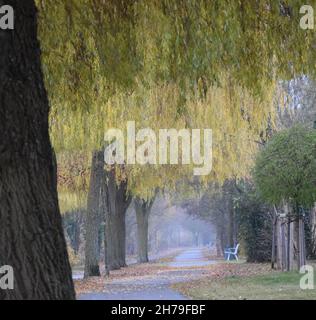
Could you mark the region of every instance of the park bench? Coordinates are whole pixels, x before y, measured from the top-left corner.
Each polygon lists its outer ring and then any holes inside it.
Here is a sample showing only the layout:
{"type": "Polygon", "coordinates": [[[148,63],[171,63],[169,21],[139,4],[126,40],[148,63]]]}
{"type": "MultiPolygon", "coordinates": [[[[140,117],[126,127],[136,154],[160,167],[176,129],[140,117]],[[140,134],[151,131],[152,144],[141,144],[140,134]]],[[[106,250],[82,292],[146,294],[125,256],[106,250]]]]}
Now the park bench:
{"type": "Polygon", "coordinates": [[[224,252],[226,260],[229,261],[232,254],[233,257],[234,256],[237,261],[238,261],[238,254],[239,242],[235,247],[231,248],[226,248],[224,252]]]}

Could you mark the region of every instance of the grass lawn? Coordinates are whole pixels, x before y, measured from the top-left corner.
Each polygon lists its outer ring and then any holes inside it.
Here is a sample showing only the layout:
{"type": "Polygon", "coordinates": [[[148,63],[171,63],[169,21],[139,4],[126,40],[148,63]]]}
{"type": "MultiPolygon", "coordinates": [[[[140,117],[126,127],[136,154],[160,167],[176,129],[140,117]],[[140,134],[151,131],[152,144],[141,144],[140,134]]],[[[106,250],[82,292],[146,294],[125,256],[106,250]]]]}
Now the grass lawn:
{"type": "Polygon", "coordinates": [[[301,290],[299,286],[301,277],[302,275],[296,272],[274,272],[264,275],[248,276],[231,276],[220,279],[214,279],[210,278],[188,283],[183,283],[175,285],[175,288],[187,296],[193,299],[216,300],[242,300],[247,299],[251,300],[260,299],[267,300],[271,299],[275,300],[306,299],[311,299],[316,300],[316,283],[314,278],[315,285],[315,289],[311,290],[301,290]]]}

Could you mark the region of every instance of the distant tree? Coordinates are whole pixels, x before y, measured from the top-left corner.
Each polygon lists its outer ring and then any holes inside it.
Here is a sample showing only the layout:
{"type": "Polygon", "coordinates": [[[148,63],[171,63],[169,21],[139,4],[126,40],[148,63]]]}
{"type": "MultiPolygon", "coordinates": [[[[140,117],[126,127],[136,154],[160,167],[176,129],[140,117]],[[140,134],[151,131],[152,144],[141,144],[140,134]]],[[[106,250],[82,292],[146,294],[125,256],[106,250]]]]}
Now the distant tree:
{"type": "MultiPolygon", "coordinates": [[[[222,183],[224,184],[213,183],[209,183],[205,189],[200,187],[197,183],[190,186],[193,191],[185,196],[185,199],[179,199],[178,201],[183,209],[191,216],[196,217],[212,224],[216,230],[216,252],[217,256],[222,256],[225,248],[234,246],[238,241],[237,237],[238,229],[234,205],[236,200],[241,192],[237,186],[237,182],[236,179],[228,179],[222,183]]],[[[184,193],[180,193],[182,198],[184,193]]]]}
{"type": "Polygon", "coordinates": [[[310,206],[315,202],[316,196],[315,188],[316,178],[316,130],[305,128],[301,126],[295,126],[287,130],[282,131],[274,135],[258,155],[256,161],[254,172],[255,181],[260,192],[263,198],[272,204],[280,204],[284,201],[288,202],[292,207],[291,213],[288,214],[289,222],[293,221],[297,222],[296,232],[298,268],[305,263],[306,256],[305,249],[303,214],[302,206],[310,206]]]}
{"type": "Polygon", "coordinates": [[[235,197],[235,206],[236,218],[238,226],[238,237],[242,242],[242,246],[248,262],[266,262],[271,260],[272,238],[272,226],[273,216],[271,208],[259,197],[256,189],[255,189],[253,184],[244,180],[238,183],[238,187],[240,191],[239,195],[235,197]]]}

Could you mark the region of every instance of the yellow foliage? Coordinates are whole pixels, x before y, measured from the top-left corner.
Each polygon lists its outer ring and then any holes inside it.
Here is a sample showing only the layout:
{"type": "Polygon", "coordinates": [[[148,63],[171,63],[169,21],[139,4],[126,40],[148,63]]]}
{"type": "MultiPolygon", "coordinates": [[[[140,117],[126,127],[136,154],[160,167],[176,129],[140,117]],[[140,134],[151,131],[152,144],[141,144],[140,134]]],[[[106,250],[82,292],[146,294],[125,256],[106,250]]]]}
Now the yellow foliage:
{"type": "MultiPolygon", "coordinates": [[[[237,177],[247,176],[258,146],[257,140],[264,136],[268,123],[273,126],[275,119],[274,98],[277,92],[277,82],[304,73],[314,75],[316,51],[309,48],[315,40],[315,33],[307,33],[299,28],[299,8],[305,2],[298,0],[286,1],[292,9],[292,17],[280,14],[279,1],[184,0],[109,1],[97,0],[37,0],[39,11],[39,33],[42,49],[43,68],[51,106],[50,129],[53,144],[59,155],[67,151],[70,158],[81,152],[88,157],[93,150],[102,148],[104,132],[110,128],[124,129],[127,121],[134,120],[139,128],[150,127],[156,131],[160,128],[211,128],[213,132],[213,170],[210,175],[201,178],[201,182],[222,181],[232,176],[237,177]]],[[[178,179],[192,179],[192,166],[136,166],[126,168],[131,192],[148,198],[157,187],[174,189],[178,179]]],[[[66,211],[69,205],[81,205],[81,200],[74,193],[86,193],[87,175],[77,176],[68,184],[59,185],[61,203],[66,211]]],[[[62,167],[66,158],[60,158],[59,163],[62,167]]],[[[90,168],[86,159],[85,166],[90,168]]]]}

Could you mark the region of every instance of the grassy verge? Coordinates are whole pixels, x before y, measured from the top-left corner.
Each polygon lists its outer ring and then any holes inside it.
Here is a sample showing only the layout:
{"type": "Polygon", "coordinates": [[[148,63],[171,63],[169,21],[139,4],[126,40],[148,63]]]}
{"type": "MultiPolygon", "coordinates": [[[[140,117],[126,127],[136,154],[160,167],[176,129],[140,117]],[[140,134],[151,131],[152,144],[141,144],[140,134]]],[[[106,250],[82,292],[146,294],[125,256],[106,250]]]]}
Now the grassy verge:
{"type": "Polygon", "coordinates": [[[271,299],[276,300],[311,299],[316,300],[316,283],[314,278],[315,285],[315,289],[311,290],[301,290],[299,284],[302,275],[296,272],[275,272],[264,275],[248,276],[230,276],[220,279],[214,279],[210,278],[191,282],[178,284],[174,286],[180,292],[193,299],[218,300],[251,300],[260,299],[267,300],[271,299]]]}

